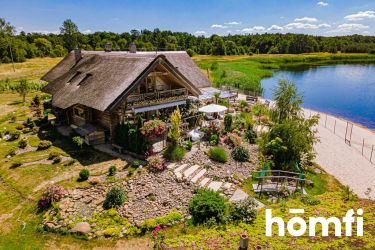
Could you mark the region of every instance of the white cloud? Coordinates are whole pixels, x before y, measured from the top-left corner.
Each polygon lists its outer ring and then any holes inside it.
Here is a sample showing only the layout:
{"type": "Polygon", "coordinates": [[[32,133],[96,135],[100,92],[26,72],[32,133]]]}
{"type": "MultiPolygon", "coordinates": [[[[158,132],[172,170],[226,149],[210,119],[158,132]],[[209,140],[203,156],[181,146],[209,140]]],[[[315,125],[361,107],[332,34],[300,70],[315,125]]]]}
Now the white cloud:
{"type": "Polygon", "coordinates": [[[351,24],[345,23],[343,23],[345,24],[338,25],[336,29],[328,31],[330,33],[347,33],[356,32],[367,29],[370,27],[362,24],[350,23],[351,24]]]}
{"type": "Polygon", "coordinates": [[[370,19],[375,18],[375,11],[361,11],[355,14],[348,15],[344,17],[346,20],[353,21],[357,21],[365,19],[370,19]]]}
{"type": "Polygon", "coordinates": [[[325,7],[329,5],[327,2],[325,2],[321,1],[317,3],[317,5],[325,7]]]}
{"type": "Polygon", "coordinates": [[[332,26],[330,25],[325,23],[319,24],[314,24],[298,22],[293,22],[295,23],[290,23],[284,26],[284,28],[288,30],[299,29],[314,29],[325,28],[329,28],[332,26]]]}
{"type": "Polygon", "coordinates": [[[261,33],[266,31],[266,28],[262,26],[255,26],[253,27],[245,28],[241,30],[242,32],[247,33],[261,33]]]}
{"type": "Polygon", "coordinates": [[[214,24],[210,26],[212,27],[210,28],[221,28],[224,29],[229,27],[227,26],[226,26],[219,24],[214,24]]]}
{"type": "Polygon", "coordinates": [[[87,29],[81,32],[84,34],[90,34],[94,32],[90,29],[87,29]]]}
{"type": "Polygon", "coordinates": [[[346,24],[342,24],[338,26],[337,25],[338,30],[345,31],[356,31],[364,29],[368,29],[370,27],[362,24],[356,24],[350,23],[352,24],[348,24],[344,23],[346,24]]]}
{"type": "Polygon", "coordinates": [[[271,26],[266,30],[271,31],[282,31],[284,28],[280,26],[276,25],[273,25],[271,26]]]}
{"type": "Polygon", "coordinates": [[[368,35],[371,33],[368,31],[363,31],[363,34],[368,35]]]}
{"type": "Polygon", "coordinates": [[[318,20],[317,18],[305,17],[301,18],[297,18],[293,21],[298,22],[317,22],[318,20]]]}
{"type": "Polygon", "coordinates": [[[240,25],[241,23],[242,22],[232,21],[230,22],[226,22],[223,24],[230,25],[240,25]]]}
{"type": "Polygon", "coordinates": [[[321,23],[323,24],[319,24],[318,27],[321,28],[331,28],[331,25],[326,23],[321,23]]]}
{"type": "Polygon", "coordinates": [[[207,32],[202,30],[200,31],[196,31],[194,34],[197,36],[204,36],[208,33],[207,32]]]}
{"type": "Polygon", "coordinates": [[[30,33],[34,33],[47,34],[59,34],[59,31],[55,31],[41,30],[33,30],[35,31],[31,31],[30,33]]]}

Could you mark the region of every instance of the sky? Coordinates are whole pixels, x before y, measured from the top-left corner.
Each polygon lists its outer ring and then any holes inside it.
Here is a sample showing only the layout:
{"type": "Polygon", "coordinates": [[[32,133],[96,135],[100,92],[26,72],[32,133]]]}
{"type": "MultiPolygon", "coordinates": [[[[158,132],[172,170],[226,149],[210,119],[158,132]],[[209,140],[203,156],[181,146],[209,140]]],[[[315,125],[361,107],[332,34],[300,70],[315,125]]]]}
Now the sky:
{"type": "Polygon", "coordinates": [[[188,32],[197,35],[209,36],[213,34],[225,35],[230,34],[275,33],[300,33],[329,36],[354,34],[375,35],[375,0],[233,0],[144,0],[120,1],[110,0],[104,1],[92,0],[77,1],[67,0],[63,1],[53,0],[0,0],[0,16],[15,26],[17,31],[49,33],[58,33],[62,22],[67,19],[72,19],[78,26],[81,33],[92,33],[98,31],[110,31],[119,33],[129,31],[133,29],[155,29],[188,32]]]}

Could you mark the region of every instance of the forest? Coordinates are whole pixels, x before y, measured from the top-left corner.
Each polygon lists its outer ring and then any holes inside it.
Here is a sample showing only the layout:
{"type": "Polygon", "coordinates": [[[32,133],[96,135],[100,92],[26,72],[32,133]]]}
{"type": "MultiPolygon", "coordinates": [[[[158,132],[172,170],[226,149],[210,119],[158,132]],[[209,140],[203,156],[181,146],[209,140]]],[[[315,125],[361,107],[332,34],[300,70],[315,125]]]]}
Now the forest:
{"type": "Polygon", "coordinates": [[[0,17],[0,63],[8,63],[12,61],[21,62],[33,57],[61,57],[76,47],[86,50],[103,50],[106,43],[110,43],[113,51],[124,51],[128,49],[130,43],[135,43],[139,51],[146,51],[185,50],[191,55],[241,55],[264,54],[295,54],[319,52],[341,53],[375,53],[375,36],[352,35],[329,37],[300,34],[272,34],[268,33],[262,34],[232,35],[223,36],[213,35],[209,37],[197,36],[184,32],[162,31],[158,29],[151,31],[146,29],[120,33],[102,31],[89,34],[81,33],[77,25],[69,19],[65,20],[60,28],[60,34],[49,33],[51,34],[16,32],[15,27],[4,19],[0,17]]]}

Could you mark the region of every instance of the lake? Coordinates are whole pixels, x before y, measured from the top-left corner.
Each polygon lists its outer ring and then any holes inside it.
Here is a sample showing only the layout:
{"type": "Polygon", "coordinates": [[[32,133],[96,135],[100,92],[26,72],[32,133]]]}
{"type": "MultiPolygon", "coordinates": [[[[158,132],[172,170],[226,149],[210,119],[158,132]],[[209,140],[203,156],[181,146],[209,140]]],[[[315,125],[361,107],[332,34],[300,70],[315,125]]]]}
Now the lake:
{"type": "Polygon", "coordinates": [[[310,108],[319,111],[342,117],[370,128],[375,129],[375,65],[331,65],[327,66],[289,68],[277,72],[270,78],[262,79],[262,86],[264,89],[264,98],[272,99],[273,93],[272,89],[276,86],[279,79],[286,78],[296,83],[298,89],[303,95],[303,107],[310,108]]]}

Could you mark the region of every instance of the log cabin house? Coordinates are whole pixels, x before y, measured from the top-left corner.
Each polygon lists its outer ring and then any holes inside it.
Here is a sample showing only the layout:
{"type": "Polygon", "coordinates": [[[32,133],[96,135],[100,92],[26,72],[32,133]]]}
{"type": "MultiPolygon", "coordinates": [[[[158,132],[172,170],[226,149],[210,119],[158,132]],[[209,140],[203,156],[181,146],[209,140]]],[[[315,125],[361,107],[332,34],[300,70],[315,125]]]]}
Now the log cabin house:
{"type": "Polygon", "coordinates": [[[164,52],[137,52],[133,46],[129,52],[97,51],[83,51],[76,49],[68,54],[64,59],[41,78],[49,83],[42,90],[52,95],[52,107],[58,124],[68,125],[85,138],[87,144],[98,144],[114,140],[117,125],[140,114],[147,119],[154,117],[162,112],[170,113],[176,106],[185,104],[188,97],[193,96],[197,97],[202,94],[201,89],[210,87],[211,83],[195,64],[186,52],[182,51],[164,52]]]}

